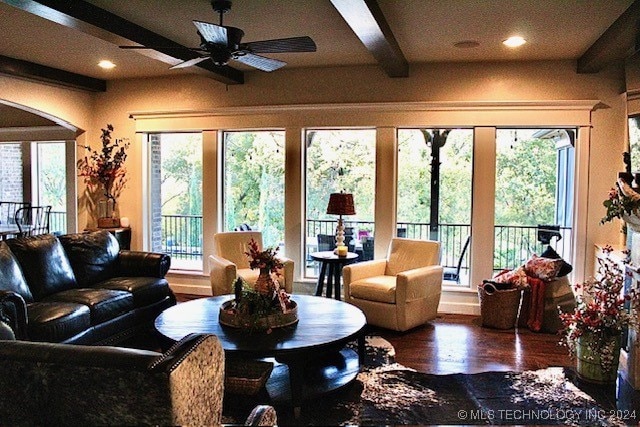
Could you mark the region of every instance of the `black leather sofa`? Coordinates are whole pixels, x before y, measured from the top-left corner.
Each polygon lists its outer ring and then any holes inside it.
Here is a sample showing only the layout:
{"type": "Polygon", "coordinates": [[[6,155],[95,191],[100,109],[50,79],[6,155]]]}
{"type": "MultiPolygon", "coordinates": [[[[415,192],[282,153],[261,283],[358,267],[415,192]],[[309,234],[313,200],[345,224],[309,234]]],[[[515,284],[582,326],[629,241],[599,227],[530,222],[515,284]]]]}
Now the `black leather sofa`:
{"type": "Polygon", "coordinates": [[[164,254],[145,252],[120,250],[116,239],[106,230],[56,236],[49,234],[8,240],[0,243],[0,302],[3,306],[5,319],[11,326],[19,340],[82,344],[114,344],[122,341],[144,328],[148,328],[159,313],[177,302],[164,277],[170,266],[170,257],[164,254]],[[23,300],[25,305],[15,304],[15,300],[23,300]]]}

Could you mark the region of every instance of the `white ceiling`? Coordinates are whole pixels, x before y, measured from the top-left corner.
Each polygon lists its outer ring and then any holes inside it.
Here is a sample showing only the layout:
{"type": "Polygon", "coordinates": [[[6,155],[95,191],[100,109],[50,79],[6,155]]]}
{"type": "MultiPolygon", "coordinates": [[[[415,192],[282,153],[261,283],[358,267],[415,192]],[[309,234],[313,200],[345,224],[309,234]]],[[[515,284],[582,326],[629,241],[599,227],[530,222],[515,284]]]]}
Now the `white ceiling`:
{"type": "MultiPolygon", "coordinates": [[[[439,62],[552,60],[579,58],[593,43],[631,4],[633,0],[378,0],[387,21],[409,63],[439,62]],[[502,39],[515,34],[523,35],[529,42],[519,50],[510,50],[501,44],[502,39]],[[456,48],[452,44],[466,40],[474,40],[480,43],[479,47],[471,49],[456,48]]],[[[0,55],[29,61],[105,80],[138,77],[191,73],[194,69],[169,70],[169,65],[147,57],[135,51],[125,51],[110,43],[79,31],[46,20],[13,7],[0,0],[0,55]],[[107,72],[95,66],[100,59],[110,59],[118,66],[107,72]]],[[[224,24],[241,28],[246,32],[243,41],[249,41],[307,35],[314,39],[318,47],[316,53],[271,54],[265,55],[287,61],[290,67],[330,67],[359,64],[376,64],[375,60],[328,0],[234,0],[232,9],[224,18],[224,24]]],[[[197,20],[218,23],[218,17],[211,8],[210,0],[88,0],[93,4],[186,46],[197,46],[199,39],[191,20],[197,20]]],[[[234,62],[233,67],[248,70],[234,62]]]]}

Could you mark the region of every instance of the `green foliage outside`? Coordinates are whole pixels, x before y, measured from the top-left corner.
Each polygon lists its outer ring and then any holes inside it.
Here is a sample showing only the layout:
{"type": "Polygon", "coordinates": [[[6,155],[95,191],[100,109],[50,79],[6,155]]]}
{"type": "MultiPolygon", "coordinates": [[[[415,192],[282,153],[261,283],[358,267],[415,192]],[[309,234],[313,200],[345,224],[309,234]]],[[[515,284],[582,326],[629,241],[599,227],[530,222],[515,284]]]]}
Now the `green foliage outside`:
{"type": "Polygon", "coordinates": [[[178,244],[187,248],[200,248],[202,244],[202,195],[203,191],[202,180],[202,139],[201,134],[192,133],[160,134],[161,142],[161,203],[163,215],[177,215],[191,217],[184,221],[171,221],[167,227],[163,227],[163,240],[169,244],[178,244]]]}
{"type": "Polygon", "coordinates": [[[37,143],[39,175],[38,179],[40,204],[52,206],[52,211],[66,212],[66,171],[65,162],[59,160],[65,158],[65,142],[58,143],[37,143]]]}
{"type": "Polygon", "coordinates": [[[526,131],[519,132],[517,142],[511,134],[511,130],[498,131],[497,161],[496,168],[496,225],[522,225],[553,224],[555,220],[556,162],[556,155],[555,142],[549,139],[539,139],[527,136],[526,131]]]}
{"type": "MultiPolygon", "coordinates": [[[[416,129],[400,129],[398,133],[398,196],[397,221],[404,223],[428,223],[430,218],[431,192],[430,184],[431,178],[431,147],[420,130],[416,129]]],[[[471,212],[471,191],[473,132],[471,129],[455,129],[449,134],[446,144],[442,147],[440,157],[440,202],[439,207],[440,223],[449,224],[469,224],[471,212]]],[[[427,235],[415,237],[427,238],[427,235]]]]}
{"type": "Polygon", "coordinates": [[[330,194],[343,191],[354,195],[354,200],[356,215],[343,218],[347,221],[374,221],[375,171],[375,153],[376,135],[375,130],[369,129],[351,130],[312,130],[307,132],[306,194],[307,214],[307,219],[318,220],[337,220],[336,215],[326,215],[327,206],[330,194]]]}
{"type": "Polygon", "coordinates": [[[224,137],[224,230],[231,230],[245,223],[263,233],[263,244],[270,247],[277,246],[284,242],[284,131],[255,131],[253,132],[225,132],[224,137]]]}
{"type": "MultiPolygon", "coordinates": [[[[262,231],[265,246],[276,246],[284,242],[284,131],[235,131],[224,133],[224,230],[232,230],[244,223],[262,231]]],[[[309,130],[306,136],[306,216],[308,220],[336,220],[335,216],[325,214],[330,193],[343,191],[354,194],[356,215],[344,218],[348,222],[374,222],[376,133],[374,129],[349,129],[345,130],[309,130]]],[[[556,152],[554,141],[532,138],[532,130],[498,130],[496,162],[496,225],[533,226],[543,223],[553,223],[555,214],[556,152]]],[[[163,135],[162,158],[162,196],[163,214],[202,215],[202,191],[209,191],[202,184],[201,139],[200,134],[181,134],[179,143],[166,143],[163,135]]],[[[428,223],[430,214],[431,149],[429,136],[433,130],[401,129],[398,133],[398,173],[397,222],[402,223],[428,223]]],[[[440,181],[439,224],[471,224],[473,129],[452,129],[440,153],[440,181]]],[[[497,249],[496,260],[514,255],[518,248],[510,243],[504,254],[497,249]]],[[[317,234],[318,230],[308,230],[309,235],[317,234]]],[[[429,238],[423,235],[407,237],[429,238]]]]}

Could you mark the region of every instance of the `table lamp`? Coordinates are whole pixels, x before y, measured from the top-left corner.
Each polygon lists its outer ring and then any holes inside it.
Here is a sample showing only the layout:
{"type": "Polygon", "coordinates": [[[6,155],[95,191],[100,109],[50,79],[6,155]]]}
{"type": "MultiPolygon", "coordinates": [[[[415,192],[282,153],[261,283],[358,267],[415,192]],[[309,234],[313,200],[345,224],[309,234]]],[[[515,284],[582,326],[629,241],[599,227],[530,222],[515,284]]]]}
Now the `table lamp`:
{"type": "Polygon", "coordinates": [[[338,223],[336,229],[336,246],[339,247],[344,246],[344,225],[342,217],[344,215],[355,215],[355,210],[354,206],[353,195],[349,193],[340,192],[340,193],[331,193],[326,213],[328,214],[339,215],[338,223]]]}

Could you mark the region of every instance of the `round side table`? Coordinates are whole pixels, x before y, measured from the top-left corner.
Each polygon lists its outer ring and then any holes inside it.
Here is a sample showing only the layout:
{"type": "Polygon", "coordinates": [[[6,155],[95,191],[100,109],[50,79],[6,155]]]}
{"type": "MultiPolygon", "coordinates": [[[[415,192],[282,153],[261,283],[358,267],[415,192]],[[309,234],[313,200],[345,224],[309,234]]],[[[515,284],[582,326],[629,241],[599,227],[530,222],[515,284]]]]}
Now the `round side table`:
{"type": "Polygon", "coordinates": [[[333,290],[336,300],[341,300],[341,276],[343,266],[354,262],[358,259],[359,255],[355,253],[348,252],[346,256],[341,257],[337,255],[332,251],[313,252],[309,256],[314,260],[319,262],[321,267],[316,289],[315,296],[322,296],[323,288],[325,285],[325,277],[327,278],[326,283],[326,297],[331,299],[333,290]]]}

